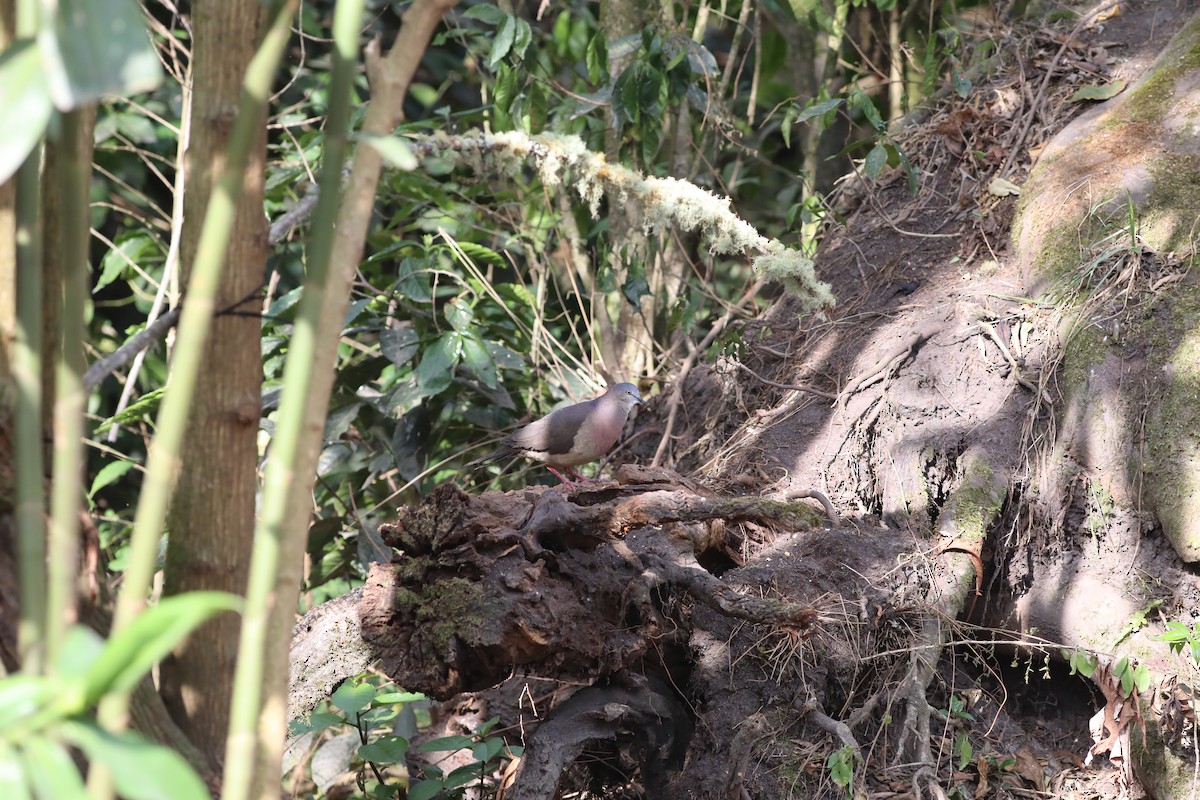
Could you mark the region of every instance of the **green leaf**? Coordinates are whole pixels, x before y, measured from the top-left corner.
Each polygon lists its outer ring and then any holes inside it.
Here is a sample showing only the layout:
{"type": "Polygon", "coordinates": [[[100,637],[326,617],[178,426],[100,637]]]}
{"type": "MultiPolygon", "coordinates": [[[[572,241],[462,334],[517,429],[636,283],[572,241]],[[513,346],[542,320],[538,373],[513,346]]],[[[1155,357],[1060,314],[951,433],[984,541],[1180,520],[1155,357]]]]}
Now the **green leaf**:
{"type": "Polygon", "coordinates": [[[417,158],[408,142],[400,137],[365,134],[359,134],[359,140],[367,144],[377,151],[386,164],[401,170],[408,171],[416,169],[419,163],[417,158]]]}
{"type": "Polygon", "coordinates": [[[450,790],[462,787],[474,782],[480,779],[482,764],[475,762],[471,762],[455,769],[449,773],[443,781],[444,788],[450,790]]]}
{"type": "Polygon", "coordinates": [[[359,748],[359,755],[363,760],[377,764],[402,764],[408,748],[408,741],[400,736],[388,735],[359,748]]]}
{"type": "Polygon", "coordinates": [[[966,733],[961,731],[956,734],[955,741],[955,751],[958,756],[958,768],[961,772],[972,760],[973,750],[966,733]]]}
{"type": "Polygon", "coordinates": [[[475,324],[474,315],[468,302],[460,296],[449,301],[443,308],[443,315],[454,330],[461,332],[466,332],[475,324]]]}
{"type": "Polygon", "coordinates": [[[101,653],[86,676],[85,697],[89,707],[108,691],[130,691],[142,677],[197,627],[218,613],[241,609],[240,599],[228,593],[211,591],[198,591],[165,598],[142,612],[127,627],[110,637],[101,653]]]}
{"type": "Polygon", "coordinates": [[[504,739],[492,737],[480,742],[473,746],[472,751],[472,757],[477,761],[486,763],[492,760],[504,748],[504,739]]]}
{"type": "Polygon", "coordinates": [[[441,781],[427,780],[423,780],[409,787],[408,796],[408,800],[430,800],[443,790],[443,785],[441,781]]]}
{"type": "Polygon", "coordinates": [[[503,64],[498,72],[494,90],[493,101],[497,110],[507,114],[511,108],[519,90],[519,76],[517,70],[503,64]]]}
{"type": "Polygon", "coordinates": [[[106,487],[125,475],[135,466],[135,462],[131,460],[119,460],[110,462],[100,469],[93,481],[88,492],[89,499],[93,498],[96,492],[106,487]]]}
{"type": "Polygon", "coordinates": [[[523,19],[517,19],[516,26],[516,31],[513,46],[513,51],[519,58],[523,58],[532,38],[532,32],[531,27],[528,22],[523,19]]]}
{"type": "Polygon", "coordinates": [[[456,735],[451,736],[441,737],[423,743],[416,748],[422,752],[452,751],[471,748],[475,742],[470,736],[456,735]]]}
{"type": "Polygon", "coordinates": [[[385,328],[380,334],[380,345],[382,354],[392,363],[397,366],[405,366],[418,353],[420,337],[412,327],[385,328]]]}
{"type": "MultiPolygon", "coordinates": [[[[43,677],[18,674],[0,680],[0,736],[12,729],[16,722],[33,714],[50,702],[56,693],[56,687],[43,677]]],[[[6,797],[5,792],[0,792],[0,797],[6,797]]]]}
{"type": "Polygon", "coordinates": [[[212,800],[203,783],[181,755],[167,747],[150,743],[130,733],[112,734],[89,723],[66,721],[62,727],[63,735],[73,744],[81,749],[90,761],[105,766],[113,778],[118,794],[127,800],[212,800]]]}
{"type": "Polygon", "coordinates": [[[960,98],[965,98],[970,94],[972,87],[972,82],[963,74],[957,70],[952,71],[952,80],[953,88],[960,98]]]}
{"type": "Polygon", "coordinates": [[[598,32],[588,41],[586,52],[586,65],[589,81],[593,84],[599,84],[608,77],[608,63],[607,42],[602,33],[598,32]]]}
{"type": "Polygon", "coordinates": [[[1083,87],[1070,96],[1069,102],[1077,102],[1086,100],[1099,101],[1110,99],[1121,93],[1126,87],[1126,83],[1122,80],[1117,80],[1106,84],[1083,87]]]}
{"type": "Polygon", "coordinates": [[[423,693],[405,692],[392,692],[377,695],[374,700],[376,705],[381,705],[407,703],[415,702],[427,699],[423,693]]]}
{"type": "Polygon", "coordinates": [[[6,743],[0,738],[0,796],[6,800],[30,800],[31,796],[25,777],[25,772],[17,753],[6,743]]]}
{"type": "Polygon", "coordinates": [[[479,4],[471,7],[465,12],[465,16],[469,18],[478,20],[487,25],[494,26],[498,25],[506,16],[504,12],[495,5],[487,4],[479,4]]]}
{"type": "Polygon", "coordinates": [[[483,342],[473,334],[463,337],[462,343],[463,349],[463,361],[487,387],[493,389],[498,386],[499,378],[496,365],[483,342]]]}
{"type": "Polygon", "coordinates": [[[150,41],[137,3],[132,0],[60,0],[48,6],[55,14],[39,31],[38,40],[51,97],[58,108],[68,111],[106,95],[141,93],[157,88],[162,78],[160,63],[150,41]]]}
{"type": "Polygon", "coordinates": [[[1151,679],[1150,673],[1148,667],[1144,664],[1139,664],[1133,671],[1132,676],[1133,682],[1139,692],[1145,692],[1149,687],[1151,679]]]}
{"type": "Polygon", "coordinates": [[[509,13],[501,22],[494,37],[488,61],[488,69],[494,69],[513,47],[517,29],[517,19],[509,13]]]}
{"type": "Polygon", "coordinates": [[[451,331],[442,334],[423,354],[420,362],[415,372],[418,386],[423,397],[427,397],[438,394],[446,389],[452,381],[454,368],[461,359],[462,351],[462,336],[456,332],[451,331]]]}
{"type": "Polygon", "coordinates": [[[0,55],[0,105],[7,120],[19,120],[19,124],[0,125],[0,184],[8,181],[34,149],[41,138],[52,113],[53,106],[37,49],[32,41],[24,40],[12,45],[0,55]]]}
{"type": "Polygon", "coordinates": [[[41,736],[33,736],[23,743],[25,764],[28,774],[38,776],[33,785],[34,791],[40,800],[82,800],[88,796],[82,779],[68,751],[60,742],[41,736]]]}
{"type": "Polygon", "coordinates": [[[874,127],[876,131],[883,132],[886,127],[884,122],[873,102],[869,96],[860,90],[855,90],[851,95],[851,101],[856,108],[861,111],[870,124],[874,127]]]}
{"type": "MultiPolygon", "coordinates": [[[[60,651],[54,666],[56,676],[71,681],[77,681],[76,687],[81,689],[85,683],[89,672],[105,648],[105,641],[97,632],[86,626],[76,624],[68,628],[59,649],[60,651]]],[[[86,699],[81,691],[78,697],[72,698],[70,702],[77,704],[67,709],[71,713],[79,713],[86,709],[86,699]]]]}
{"type": "Polygon", "coordinates": [[[141,266],[147,261],[159,255],[158,247],[154,239],[144,232],[136,232],[120,237],[116,242],[116,247],[107,251],[102,261],[100,275],[93,290],[94,294],[124,274],[131,264],[141,266]]]}
{"type": "Polygon", "coordinates": [[[882,169],[887,164],[887,151],[885,147],[877,144],[868,154],[864,163],[864,172],[869,178],[873,180],[877,179],[882,169]]]}
{"type": "Polygon", "coordinates": [[[358,714],[370,706],[377,693],[376,687],[366,682],[359,682],[349,681],[342,683],[330,698],[331,704],[342,711],[352,720],[358,714]]]}

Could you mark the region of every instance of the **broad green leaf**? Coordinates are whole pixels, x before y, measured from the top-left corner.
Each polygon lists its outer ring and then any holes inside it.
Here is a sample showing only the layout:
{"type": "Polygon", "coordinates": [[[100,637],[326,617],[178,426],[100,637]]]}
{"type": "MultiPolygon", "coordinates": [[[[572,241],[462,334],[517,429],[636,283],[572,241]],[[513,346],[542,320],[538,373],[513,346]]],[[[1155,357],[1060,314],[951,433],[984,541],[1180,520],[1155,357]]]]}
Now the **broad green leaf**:
{"type": "Polygon", "coordinates": [[[30,800],[31,796],[26,781],[25,772],[18,754],[4,740],[0,738],[0,796],[6,800],[30,800]]]}
{"type": "Polygon", "coordinates": [[[794,121],[796,123],[803,123],[813,118],[822,116],[838,107],[844,102],[842,98],[833,98],[817,103],[811,103],[798,113],[794,121]]]}
{"type": "Polygon", "coordinates": [[[65,111],[95,100],[103,95],[140,93],[156,88],[163,78],[160,63],[150,41],[137,3],[132,0],[59,0],[49,5],[55,16],[39,31],[38,40],[51,96],[56,106],[65,111]]]}
{"type": "Polygon", "coordinates": [[[403,763],[408,747],[408,741],[402,737],[389,735],[363,746],[359,748],[359,755],[363,760],[378,764],[396,764],[403,763]]]}
{"type": "Polygon", "coordinates": [[[448,790],[456,789],[480,780],[482,764],[472,762],[459,767],[450,772],[443,780],[444,787],[448,790]]]}
{"type": "MultiPolygon", "coordinates": [[[[16,674],[0,680],[0,738],[6,731],[10,731],[18,720],[28,717],[50,702],[56,693],[55,688],[45,677],[16,674]]],[[[0,797],[6,797],[4,793],[0,791],[0,797]]]]}
{"type": "Polygon", "coordinates": [[[416,371],[417,383],[422,395],[426,397],[438,394],[449,386],[453,377],[453,370],[462,357],[462,335],[453,331],[444,332],[423,354],[416,371]]]}
{"type": "Polygon", "coordinates": [[[496,388],[499,378],[496,365],[483,342],[473,335],[465,335],[462,342],[463,350],[463,361],[488,388],[496,388]]]}
{"type": "Polygon", "coordinates": [[[489,4],[480,4],[470,7],[464,14],[469,18],[475,19],[492,26],[498,25],[506,16],[504,12],[495,5],[489,4]]]}
{"type": "Polygon", "coordinates": [[[971,763],[973,755],[973,749],[965,732],[959,731],[955,737],[955,751],[958,756],[958,770],[963,770],[967,765],[971,763]]]}
{"type": "Polygon", "coordinates": [[[40,140],[51,115],[53,107],[37,48],[32,41],[24,40],[12,45],[0,55],[0,105],[9,124],[0,125],[0,183],[8,182],[40,140]]]}
{"type": "Polygon", "coordinates": [[[351,721],[359,713],[370,706],[377,693],[376,687],[366,682],[356,682],[350,681],[342,684],[330,697],[330,704],[343,711],[351,721]]]}
{"type": "Polygon", "coordinates": [[[879,132],[883,132],[886,127],[880,115],[871,98],[865,93],[859,90],[855,90],[851,96],[851,100],[855,107],[859,109],[874,128],[879,132]]]}
{"type": "Polygon", "coordinates": [[[443,315],[452,328],[460,333],[468,331],[475,323],[473,312],[468,301],[461,296],[445,304],[443,311],[443,315]]]}
{"type": "Polygon", "coordinates": [[[516,30],[512,49],[518,58],[523,58],[532,38],[532,32],[530,24],[523,19],[518,18],[516,24],[516,30]]]}
{"type": "Polygon", "coordinates": [[[425,695],[421,693],[407,692],[391,692],[377,695],[374,699],[376,705],[408,703],[427,699],[425,695]]]}
{"type": "Polygon", "coordinates": [[[602,83],[608,76],[608,58],[606,41],[602,33],[598,32],[588,42],[586,50],[586,65],[589,81],[594,85],[602,83]]]}
{"type": "Polygon", "coordinates": [[[380,344],[383,355],[396,366],[404,366],[408,364],[418,351],[420,337],[412,327],[385,328],[380,334],[380,344]]]}
{"type": "Polygon", "coordinates": [[[150,743],[130,733],[114,734],[103,730],[89,723],[66,721],[62,727],[63,735],[73,744],[82,750],[90,762],[104,765],[113,778],[118,794],[127,800],[212,800],[203,783],[181,755],[167,747],[150,743]]]}
{"type": "Polygon", "coordinates": [[[423,780],[410,786],[407,796],[408,800],[430,800],[439,794],[443,788],[443,784],[441,781],[429,780],[423,780]]]}
{"type": "Polygon", "coordinates": [[[488,62],[489,69],[495,69],[496,65],[506,56],[513,46],[517,30],[517,20],[512,14],[506,14],[504,19],[500,22],[493,40],[488,62]]]}
{"type": "Polygon", "coordinates": [[[864,167],[864,172],[869,178],[873,180],[877,179],[882,169],[887,164],[887,149],[882,145],[876,145],[868,154],[865,160],[864,167]]]}
{"type": "Polygon", "coordinates": [[[358,139],[375,149],[387,164],[398,169],[409,171],[416,169],[419,163],[417,158],[408,142],[400,137],[361,134],[358,139]]]}
{"type": "Polygon", "coordinates": [[[496,362],[499,367],[512,370],[523,370],[526,366],[524,359],[514,351],[504,345],[488,341],[485,345],[491,358],[496,362]]]}
{"type": "Polygon", "coordinates": [[[86,684],[88,674],[104,649],[105,641],[98,633],[86,626],[76,624],[68,629],[61,645],[59,655],[54,666],[56,676],[73,683],[73,688],[79,690],[78,696],[70,698],[66,706],[67,714],[81,713],[86,709],[86,699],[81,688],[86,684]]]}
{"type": "Polygon", "coordinates": [[[94,294],[122,275],[132,264],[140,266],[151,257],[156,260],[159,254],[157,244],[152,237],[143,232],[137,232],[121,237],[116,243],[116,248],[107,251],[102,261],[100,275],[93,290],[94,294]]]}
{"type": "Polygon", "coordinates": [[[135,466],[135,462],[131,460],[119,460],[110,462],[100,469],[93,481],[88,493],[89,499],[94,497],[95,493],[116,481],[127,473],[135,466]]]}
{"type": "Polygon", "coordinates": [[[504,747],[504,739],[493,737],[484,740],[474,745],[472,749],[472,757],[477,761],[486,763],[492,760],[504,747]]]}
{"type": "Polygon", "coordinates": [[[155,665],[197,627],[218,613],[241,609],[240,599],[228,593],[205,591],[187,593],[162,599],[139,614],[130,625],[109,638],[102,652],[87,675],[86,696],[89,706],[104,694],[111,691],[129,691],[155,665]]]}
{"type": "Polygon", "coordinates": [[[1144,664],[1140,664],[1132,671],[1132,677],[1134,684],[1139,692],[1144,692],[1148,690],[1151,680],[1151,676],[1148,667],[1144,664]]]}
{"type": "Polygon", "coordinates": [[[420,744],[417,749],[422,752],[428,752],[451,751],[470,748],[474,745],[474,741],[470,736],[456,735],[441,737],[420,744]]]}
{"type": "Polygon", "coordinates": [[[43,736],[34,736],[23,743],[23,754],[28,774],[37,777],[32,786],[39,800],[82,800],[87,797],[86,788],[73,760],[65,747],[59,742],[43,736]]]}

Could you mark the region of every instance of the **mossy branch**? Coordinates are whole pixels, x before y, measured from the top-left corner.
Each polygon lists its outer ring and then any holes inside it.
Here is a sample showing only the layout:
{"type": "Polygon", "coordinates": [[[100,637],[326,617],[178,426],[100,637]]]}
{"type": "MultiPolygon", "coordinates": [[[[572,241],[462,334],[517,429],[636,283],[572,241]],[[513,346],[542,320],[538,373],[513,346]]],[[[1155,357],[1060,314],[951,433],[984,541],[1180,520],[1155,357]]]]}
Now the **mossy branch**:
{"type": "Polygon", "coordinates": [[[715,254],[750,256],[752,266],[799,298],[807,309],[833,306],[835,300],[828,284],[817,279],[812,261],[797,251],[763,235],[732,211],[730,201],[685,180],[647,176],[621,165],[609,163],[603,154],[589,150],[579,136],[548,133],[532,136],[517,132],[490,134],[478,132],[457,136],[438,134],[409,141],[419,155],[461,163],[482,173],[517,174],[532,163],[545,187],[554,188],[565,184],[574,188],[593,216],[598,218],[603,197],[621,205],[636,204],[640,210],[644,232],[653,233],[674,227],[687,231],[698,231],[705,245],[715,254]]]}

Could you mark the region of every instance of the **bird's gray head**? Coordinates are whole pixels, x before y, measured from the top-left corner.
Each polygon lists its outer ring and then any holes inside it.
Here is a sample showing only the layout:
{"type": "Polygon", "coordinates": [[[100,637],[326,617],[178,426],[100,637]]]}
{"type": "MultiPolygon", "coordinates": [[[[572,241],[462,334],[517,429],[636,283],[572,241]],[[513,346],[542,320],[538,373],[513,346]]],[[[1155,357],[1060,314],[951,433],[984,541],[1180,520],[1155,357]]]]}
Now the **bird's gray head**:
{"type": "Polygon", "coordinates": [[[631,408],[635,405],[646,405],[635,384],[624,382],[613,385],[609,388],[606,393],[611,399],[626,409],[631,408]]]}

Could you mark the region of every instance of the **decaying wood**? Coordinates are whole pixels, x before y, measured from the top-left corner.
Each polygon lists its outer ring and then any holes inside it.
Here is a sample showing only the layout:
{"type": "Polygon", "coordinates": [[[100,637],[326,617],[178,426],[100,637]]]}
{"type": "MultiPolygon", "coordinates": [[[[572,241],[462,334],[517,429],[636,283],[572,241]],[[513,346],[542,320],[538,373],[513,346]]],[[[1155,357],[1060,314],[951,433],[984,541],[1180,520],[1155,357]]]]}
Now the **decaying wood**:
{"type": "Polygon", "coordinates": [[[450,484],[440,487],[421,505],[404,513],[396,524],[380,527],[384,541],[401,552],[391,564],[373,564],[359,607],[363,638],[380,655],[383,671],[404,687],[442,698],[496,684],[517,667],[581,681],[615,673],[645,655],[651,634],[670,628],[653,596],[667,586],[683,590],[694,600],[741,619],[804,629],[817,616],[812,609],[769,597],[747,595],[724,584],[696,561],[697,549],[710,545],[709,521],[769,521],[795,530],[820,517],[810,507],[749,497],[721,498],[704,496],[678,484],[640,483],[660,473],[627,469],[616,482],[599,482],[574,490],[538,487],[512,493],[469,496],[450,484]]]}

